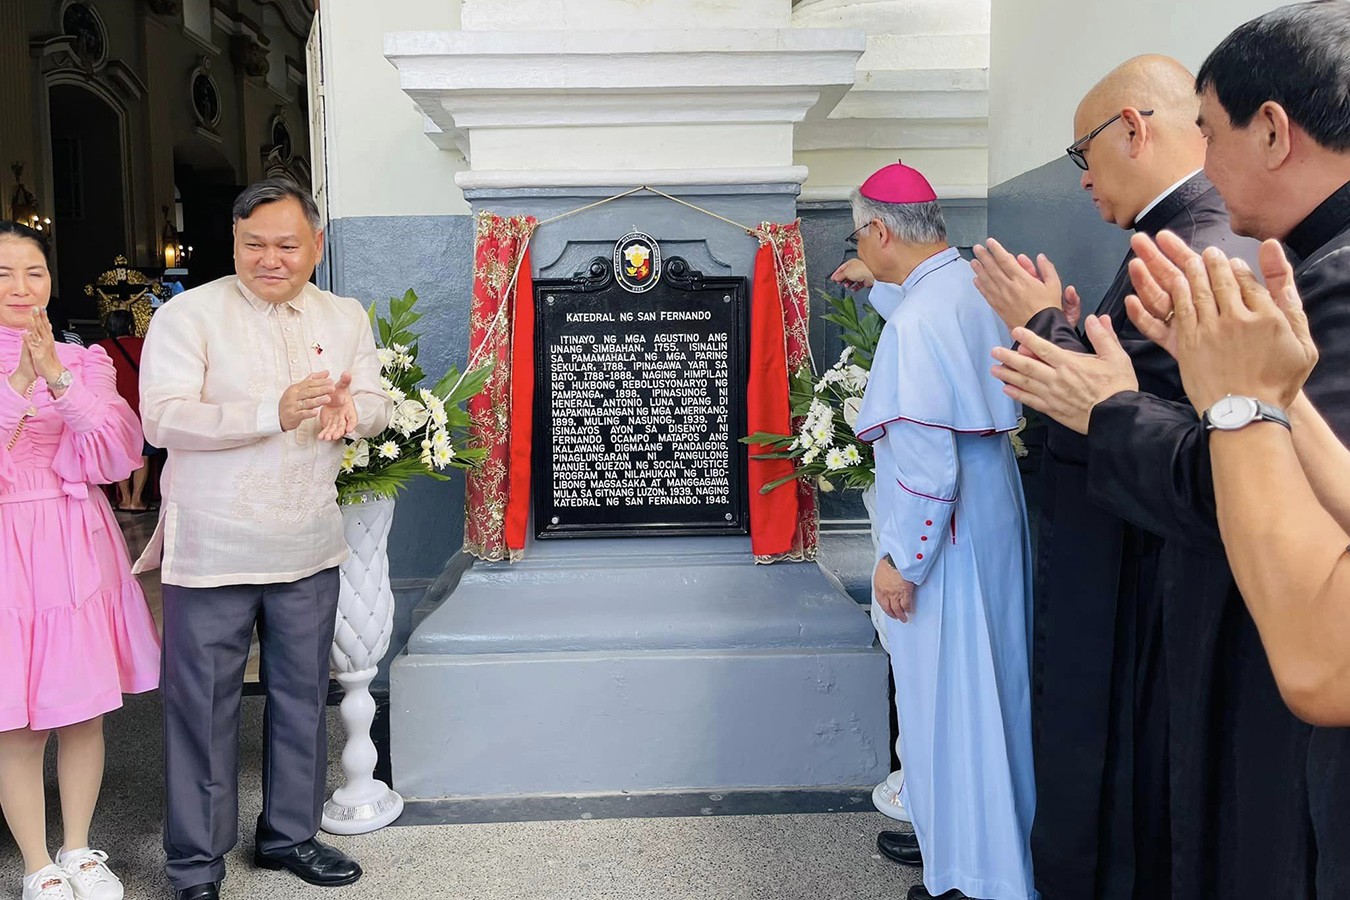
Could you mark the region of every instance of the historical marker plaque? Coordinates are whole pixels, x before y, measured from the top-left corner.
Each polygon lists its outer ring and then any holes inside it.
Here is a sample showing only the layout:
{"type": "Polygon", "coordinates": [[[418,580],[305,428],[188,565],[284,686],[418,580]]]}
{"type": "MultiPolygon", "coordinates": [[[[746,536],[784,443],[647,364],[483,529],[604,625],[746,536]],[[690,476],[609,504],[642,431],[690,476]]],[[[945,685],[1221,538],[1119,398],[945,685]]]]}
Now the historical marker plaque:
{"type": "Polygon", "coordinates": [[[662,263],[652,241],[653,271],[644,272],[641,246],[611,260],[593,259],[588,271],[570,280],[536,280],[536,375],[533,496],[536,534],[541,538],[716,534],[743,534],[747,531],[746,450],[738,441],[744,433],[748,314],[745,278],[705,277],[676,256],[662,263]]]}

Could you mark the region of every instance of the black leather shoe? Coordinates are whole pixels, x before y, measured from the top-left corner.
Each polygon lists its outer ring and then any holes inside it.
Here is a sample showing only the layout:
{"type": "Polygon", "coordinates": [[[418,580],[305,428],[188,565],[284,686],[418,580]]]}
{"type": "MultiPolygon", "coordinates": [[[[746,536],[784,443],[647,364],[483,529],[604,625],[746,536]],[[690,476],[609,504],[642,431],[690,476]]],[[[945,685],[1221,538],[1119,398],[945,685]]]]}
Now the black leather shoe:
{"type": "Polygon", "coordinates": [[[364,874],[361,865],[341,851],[315,839],[311,839],[279,852],[265,853],[255,849],[255,863],[258,867],[271,870],[288,870],[307,883],[318,886],[334,887],[353,884],[364,874]]]}
{"type": "Polygon", "coordinates": [[[911,886],[908,892],[907,900],[968,900],[965,895],[959,891],[954,889],[937,896],[933,895],[922,885],[911,886]]]}
{"type": "Polygon", "coordinates": [[[908,831],[883,831],[877,837],[877,849],[884,856],[893,861],[904,865],[918,867],[923,865],[916,834],[908,831]]]}
{"type": "Polygon", "coordinates": [[[219,900],[219,883],[211,882],[197,885],[184,889],[176,891],[176,900],[219,900]]]}

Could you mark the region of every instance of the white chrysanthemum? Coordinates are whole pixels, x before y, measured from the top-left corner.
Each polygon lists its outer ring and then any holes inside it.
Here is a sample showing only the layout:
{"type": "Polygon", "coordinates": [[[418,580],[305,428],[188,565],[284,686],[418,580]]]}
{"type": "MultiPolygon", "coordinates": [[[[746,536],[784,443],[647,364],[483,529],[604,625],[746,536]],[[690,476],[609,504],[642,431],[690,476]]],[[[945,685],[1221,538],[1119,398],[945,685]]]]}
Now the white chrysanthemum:
{"type": "Polygon", "coordinates": [[[444,428],[448,422],[448,415],[446,411],[445,402],[427,389],[420,389],[419,395],[429,411],[429,416],[434,425],[438,428],[444,428]]]}
{"type": "Polygon", "coordinates": [[[819,456],[821,452],[821,447],[813,446],[806,451],[801,458],[801,462],[806,465],[813,463],[819,456]]]}
{"type": "Polygon", "coordinates": [[[353,443],[349,442],[344,450],[342,462],[342,468],[344,472],[350,473],[358,468],[365,468],[369,463],[370,448],[368,441],[363,439],[353,443]]]}
{"type": "Polygon", "coordinates": [[[394,388],[393,382],[388,378],[382,375],[379,378],[379,382],[383,390],[388,393],[395,389],[394,388]]]}
{"type": "Polygon", "coordinates": [[[438,449],[451,447],[449,434],[444,430],[438,429],[433,432],[430,444],[432,449],[438,449]]]}
{"type": "Polygon", "coordinates": [[[406,353],[399,353],[396,359],[396,362],[399,368],[404,369],[412,368],[413,362],[412,357],[406,353]]]}
{"type": "Polygon", "coordinates": [[[844,461],[847,466],[854,466],[859,465],[862,461],[861,455],[856,446],[852,445],[848,445],[843,450],[843,457],[844,461]]]}
{"type": "Polygon", "coordinates": [[[400,448],[396,442],[389,440],[380,445],[378,449],[378,453],[381,458],[392,460],[399,458],[400,454],[400,448]]]}
{"type": "Polygon", "coordinates": [[[405,354],[409,351],[409,347],[405,345],[397,343],[390,345],[395,354],[405,354]]]}
{"type": "Polygon", "coordinates": [[[835,471],[843,469],[847,467],[844,456],[843,451],[836,447],[829,450],[826,454],[825,460],[826,468],[831,471],[835,471]]]}
{"type": "Polygon", "coordinates": [[[394,350],[387,348],[377,348],[377,354],[382,370],[388,370],[393,367],[396,359],[396,354],[394,350]]]}
{"type": "Polygon", "coordinates": [[[826,424],[820,424],[812,429],[811,436],[816,445],[828,445],[832,442],[834,435],[833,428],[826,424]]]}
{"type": "Polygon", "coordinates": [[[848,397],[843,401],[842,408],[843,417],[847,425],[851,428],[856,428],[857,421],[860,413],[862,402],[862,397],[848,397]]]}
{"type": "Polygon", "coordinates": [[[839,357],[839,363],[844,364],[849,362],[853,355],[855,349],[851,346],[845,346],[839,357]]]}
{"type": "Polygon", "coordinates": [[[395,402],[397,404],[402,403],[406,398],[406,394],[400,389],[396,387],[391,387],[387,392],[395,402]]]}
{"type": "Polygon", "coordinates": [[[431,454],[432,461],[435,467],[439,469],[443,468],[449,465],[454,457],[453,449],[448,447],[432,449],[431,454]]]}

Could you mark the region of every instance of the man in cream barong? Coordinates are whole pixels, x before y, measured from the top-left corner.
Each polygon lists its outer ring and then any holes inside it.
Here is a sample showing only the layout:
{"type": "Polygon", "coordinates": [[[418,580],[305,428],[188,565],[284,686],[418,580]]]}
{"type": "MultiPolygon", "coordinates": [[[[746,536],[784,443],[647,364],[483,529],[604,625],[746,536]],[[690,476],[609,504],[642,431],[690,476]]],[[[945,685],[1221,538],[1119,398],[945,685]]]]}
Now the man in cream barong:
{"type": "Polygon", "coordinates": [[[168,450],[161,520],[136,571],[161,566],[164,604],[163,676],[167,874],[179,900],[216,900],[225,874],[224,855],[237,843],[238,736],[242,683],[255,623],[261,644],[261,677],[265,688],[263,806],[256,828],[254,859],[259,867],[288,870],[309,883],[324,886],[351,884],[363,874],[356,861],[317,840],[327,773],[326,699],[338,599],[338,565],[348,557],[335,485],[346,436],[369,437],[385,429],[394,403],[379,383],[380,365],[369,320],[359,302],[320,290],[309,282],[324,246],[319,212],[310,194],[285,179],[267,179],[246,189],[233,206],[236,274],[187,291],[157,311],[145,343],[140,374],[142,417],[147,440],[168,450]]]}
{"type": "Polygon", "coordinates": [[[1023,494],[1009,435],[1018,425],[1019,409],[990,373],[990,350],[1011,344],[1008,332],[974,287],[971,266],[947,243],[945,224],[931,185],[911,167],[895,164],[874,173],[853,197],[859,264],[846,264],[835,277],[847,281],[875,280],[868,299],[886,321],[855,428],[858,437],[873,444],[876,459],[878,559],[873,578],[874,601],[882,607],[894,674],[905,782],[902,798],[915,832],[882,832],[878,849],[896,862],[924,867],[924,885],[910,888],[909,900],[976,898],[980,900],[1034,900],[1029,840],[1035,804],[1031,749],[1029,675],[1030,554],[1023,494]]]}

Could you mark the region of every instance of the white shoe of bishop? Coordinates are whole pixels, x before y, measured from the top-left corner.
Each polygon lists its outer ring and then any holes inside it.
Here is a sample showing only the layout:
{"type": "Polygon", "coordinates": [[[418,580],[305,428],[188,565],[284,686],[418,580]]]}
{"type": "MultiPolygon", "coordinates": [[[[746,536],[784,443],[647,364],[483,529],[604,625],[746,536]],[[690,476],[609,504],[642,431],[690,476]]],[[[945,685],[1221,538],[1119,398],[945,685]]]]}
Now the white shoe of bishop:
{"type": "Polygon", "coordinates": [[[903,804],[901,797],[901,792],[904,786],[904,779],[903,770],[897,770],[889,775],[887,779],[875,787],[872,795],[874,804],[879,811],[888,817],[907,823],[912,823],[911,817],[903,804]]]}
{"type": "Polygon", "coordinates": [[[65,871],[57,865],[52,864],[24,878],[22,896],[23,900],[74,900],[74,895],[65,871]]]}
{"type": "Polygon", "coordinates": [[[123,900],[124,892],[122,883],[106,864],[108,857],[105,852],[84,848],[72,851],[63,851],[57,854],[57,862],[61,866],[70,882],[75,900],[123,900]]]}

